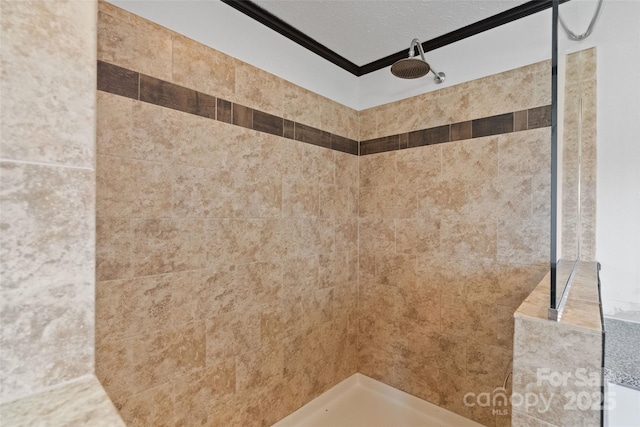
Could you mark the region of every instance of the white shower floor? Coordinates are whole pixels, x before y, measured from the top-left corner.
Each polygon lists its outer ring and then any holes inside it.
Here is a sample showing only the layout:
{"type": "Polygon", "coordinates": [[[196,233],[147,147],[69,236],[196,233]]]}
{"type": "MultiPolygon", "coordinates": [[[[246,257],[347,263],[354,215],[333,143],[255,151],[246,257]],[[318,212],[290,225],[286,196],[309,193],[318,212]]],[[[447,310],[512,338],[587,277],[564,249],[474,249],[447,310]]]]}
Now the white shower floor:
{"type": "Polygon", "coordinates": [[[481,425],[416,397],[360,374],[354,374],[274,425],[273,427],[433,427],[477,427],[481,425]]]}

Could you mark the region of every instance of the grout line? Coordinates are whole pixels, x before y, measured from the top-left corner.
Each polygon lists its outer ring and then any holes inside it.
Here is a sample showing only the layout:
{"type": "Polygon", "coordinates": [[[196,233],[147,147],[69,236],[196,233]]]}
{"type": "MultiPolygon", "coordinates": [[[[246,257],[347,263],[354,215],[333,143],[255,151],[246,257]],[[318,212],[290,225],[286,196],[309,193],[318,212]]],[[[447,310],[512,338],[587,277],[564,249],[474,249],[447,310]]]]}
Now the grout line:
{"type": "Polygon", "coordinates": [[[45,167],[49,167],[64,168],[80,170],[91,171],[95,171],[95,155],[94,157],[94,166],[90,167],[70,165],[63,164],[50,162],[43,162],[33,161],[19,160],[7,158],[0,158],[0,163],[14,163],[18,164],[31,165],[45,167]]]}

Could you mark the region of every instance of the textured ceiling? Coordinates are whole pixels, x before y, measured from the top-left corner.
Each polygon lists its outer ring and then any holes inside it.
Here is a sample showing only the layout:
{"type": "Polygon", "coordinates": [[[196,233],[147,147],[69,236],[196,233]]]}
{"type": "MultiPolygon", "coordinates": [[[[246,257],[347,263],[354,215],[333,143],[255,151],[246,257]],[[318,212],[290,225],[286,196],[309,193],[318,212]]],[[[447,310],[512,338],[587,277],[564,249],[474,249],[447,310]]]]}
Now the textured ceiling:
{"type": "Polygon", "coordinates": [[[424,42],[523,4],[529,0],[390,0],[386,1],[376,0],[253,0],[256,4],[313,39],[359,66],[364,65],[409,47],[411,40],[417,38],[424,42]]]}

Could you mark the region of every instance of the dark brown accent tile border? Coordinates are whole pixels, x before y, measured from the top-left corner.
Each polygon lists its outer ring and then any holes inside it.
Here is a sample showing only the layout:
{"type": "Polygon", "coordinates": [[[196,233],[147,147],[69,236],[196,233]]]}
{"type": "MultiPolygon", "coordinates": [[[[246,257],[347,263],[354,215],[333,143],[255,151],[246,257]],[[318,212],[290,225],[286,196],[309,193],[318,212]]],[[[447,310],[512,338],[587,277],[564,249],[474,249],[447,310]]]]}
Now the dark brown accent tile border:
{"type": "Polygon", "coordinates": [[[217,112],[216,119],[223,122],[227,123],[231,123],[232,119],[232,103],[223,99],[219,98],[217,100],[217,112]]]}
{"type": "Polygon", "coordinates": [[[331,134],[329,133],[313,127],[298,123],[295,123],[295,140],[308,143],[315,145],[321,146],[327,148],[331,148],[331,134]]]}
{"type": "Polygon", "coordinates": [[[533,129],[551,126],[551,105],[528,109],[528,128],[533,129]]]}
{"type": "Polygon", "coordinates": [[[418,147],[420,146],[431,145],[450,141],[450,125],[445,125],[412,132],[408,132],[408,148],[418,147]]]}
{"type": "Polygon", "coordinates": [[[390,151],[399,150],[400,148],[400,135],[392,135],[394,136],[383,137],[365,141],[360,142],[360,155],[364,155],[390,151]]]}
{"type": "Polygon", "coordinates": [[[364,155],[422,146],[508,133],[533,129],[550,126],[551,105],[540,107],[457,123],[429,128],[391,136],[362,141],[360,143],[360,155],[364,155]]]}
{"type": "Polygon", "coordinates": [[[479,119],[472,120],[472,138],[475,138],[513,132],[514,128],[514,114],[512,113],[503,114],[479,119]]]}
{"type": "Polygon", "coordinates": [[[136,72],[98,60],[98,90],[119,95],[184,112],[208,118],[254,130],[351,154],[358,155],[359,145],[358,141],[353,140],[318,129],[310,126],[284,119],[280,117],[203,93],[169,82],[136,72]]]}
{"type": "Polygon", "coordinates": [[[196,110],[195,114],[203,117],[215,120],[216,118],[216,104],[217,102],[215,97],[202,93],[196,91],[196,110]]]}
{"type": "Polygon", "coordinates": [[[188,113],[195,114],[197,110],[197,94],[195,90],[185,88],[141,73],[140,78],[140,95],[139,100],[145,102],[188,113]]]}
{"type": "Polygon", "coordinates": [[[139,99],[139,73],[114,65],[102,61],[98,61],[97,66],[97,89],[103,91],[134,99],[139,99]]]}
{"type": "Polygon", "coordinates": [[[514,131],[520,131],[527,130],[528,128],[528,119],[527,121],[528,114],[528,110],[524,110],[520,111],[514,112],[514,131]]]}
{"type": "Polygon", "coordinates": [[[358,155],[358,143],[357,141],[346,138],[333,134],[331,134],[331,149],[351,154],[358,155]]]}
{"type": "Polygon", "coordinates": [[[284,123],[284,119],[273,115],[256,110],[254,110],[253,115],[253,129],[258,131],[267,133],[283,137],[284,123]]]}
{"type": "Polygon", "coordinates": [[[551,126],[551,105],[440,126],[358,142],[332,133],[225,100],[111,64],[98,60],[98,90],[138,100],[266,133],[311,144],[354,155],[365,155],[487,136],[551,126]]]}
{"type": "Polygon", "coordinates": [[[451,136],[450,140],[455,141],[467,139],[472,139],[472,121],[467,121],[463,122],[455,123],[451,124],[451,130],[450,132],[451,136]]]}
{"type": "Polygon", "coordinates": [[[293,121],[287,120],[285,118],[284,122],[283,137],[290,139],[294,139],[295,135],[295,124],[293,121]]]}
{"type": "Polygon", "coordinates": [[[232,106],[232,124],[246,128],[253,129],[253,109],[244,106],[239,104],[233,103],[232,106]]]}

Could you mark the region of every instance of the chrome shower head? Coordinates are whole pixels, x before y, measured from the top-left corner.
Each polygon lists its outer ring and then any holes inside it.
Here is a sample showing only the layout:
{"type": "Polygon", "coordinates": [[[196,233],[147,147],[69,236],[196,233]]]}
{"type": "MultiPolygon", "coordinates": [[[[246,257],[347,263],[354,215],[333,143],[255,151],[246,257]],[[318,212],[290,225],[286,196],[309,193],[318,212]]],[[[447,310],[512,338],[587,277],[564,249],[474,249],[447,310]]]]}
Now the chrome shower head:
{"type": "Polygon", "coordinates": [[[434,81],[438,84],[443,83],[446,77],[444,73],[439,73],[432,69],[425,59],[422,45],[418,39],[413,39],[409,51],[409,57],[401,59],[394,63],[391,67],[391,72],[394,76],[405,79],[414,79],[422,77],[429,73],[430,71],[435,74],[434,81]],[[414,56],[416,45],[418,48],[420,59],[414,56]]]}

